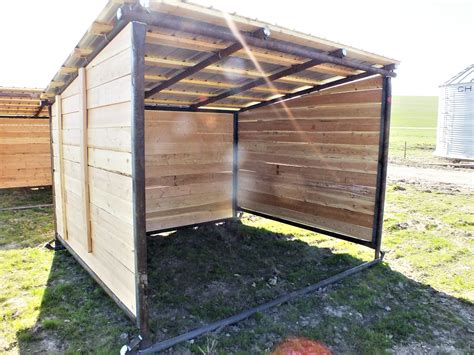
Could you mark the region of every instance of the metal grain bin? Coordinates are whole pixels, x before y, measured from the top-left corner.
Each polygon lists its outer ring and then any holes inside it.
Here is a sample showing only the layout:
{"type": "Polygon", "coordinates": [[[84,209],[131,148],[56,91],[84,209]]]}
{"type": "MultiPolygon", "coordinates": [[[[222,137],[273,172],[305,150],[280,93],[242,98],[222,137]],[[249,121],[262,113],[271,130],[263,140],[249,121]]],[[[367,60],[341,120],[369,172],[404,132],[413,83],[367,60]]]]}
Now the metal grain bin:
{"type": "Polygon", "coordinates": [[[437,136],[436,150],[434,154],[443,157],[455,159],[474,160],[474,63],[442,85],[439,100],[437,136]]]}

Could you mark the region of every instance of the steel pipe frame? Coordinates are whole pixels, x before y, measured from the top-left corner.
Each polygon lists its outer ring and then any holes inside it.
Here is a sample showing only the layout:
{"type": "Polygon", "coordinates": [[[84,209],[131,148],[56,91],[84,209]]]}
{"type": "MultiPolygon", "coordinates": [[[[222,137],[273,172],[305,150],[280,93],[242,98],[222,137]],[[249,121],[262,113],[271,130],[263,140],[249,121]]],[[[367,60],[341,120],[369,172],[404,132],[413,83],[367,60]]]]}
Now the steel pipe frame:
{"type": "Polygon", "coordinates": [[[386,187],[389,143],[390,122],[391,108],[391,78],[386,77],[383,82],[380,130],[378,159],[375,204],[372,241],[375,246],[375,258],[379,258],[381,251],[381,244],[383,229],[383,219],[386,187]]]}
{"type": "Polygon", "coordinates": [[[132,145],[131,149],[132,157],[132,186],[134,246],[135,272],[136,318],[136,322],[142,337],[148,342],[150,335],[148,301],[147,247],[146,228],[146,210],[145,171],[145,149],[144,145],[145,131],[145,110],[144,106],[145,94],[145,52],[146,24],[135,21],[131,23],[131,45],[131,75],[132,93],[131,97],[132,111],[131,133],[132,145]]]}
{"type": "Polygon", "coordinates": [[[289,99],[301,96],[319,91],[337,86],[348,83],[354,81],[359,80],[370,77],[376,75],[371,73],[361,73],[331,82],[325,84],[313,86],[313,87],[296,92],[285,95],[271,100],[263,101],[257,104],[247,107],[241,109],[237,112],[243,112],[247,111],[261,107],[282,102],[289,99]]]}
{"type": "MultiPolygon", "coordinates": [[[[210,97],[204,100],[190,106],[191,108],[195,109],[199,107],[208,105],[215,102],[223,99],[251,89],[282,78],[305,70],[315,66],[323,63],[321,60],[313,59],[303,63],[296,64],[272,74],[267,77],[262,77],[251,81],[239,87],[233,88],[215,96],[210,97]]],[[[329,55],[340,57],[345,56],[345,52],[342,48],[331,53],[329,55]]]]}
{"type": "Polygon", "coordinates": [[[144,98],[149,98],[163,90],[177,83],[181,80],[194,74],[205,68],[238,51],[243,48],[241,43],[234,43],[232,45],[213,54],[209,57],[200,62],[197,63],[191,67],[187,68],[178,74],[163,82],[157,85],[153,88],[147,91],[144,98]]]}
{"type": "Polygon", "coordinates": [[[151,346],[141,350],[138,350],[137,354],[144,354],[155,353],[169,348],[177,344],[200,336],[246,319],[259,312],[263,312],[267,310],[316,291],[322,288],[338,282],[349,276],[351,276],[368,268],[379,264],[383,258],[377,258],[373,260],[356,266],[339,273],[317,283],[289,293],[279,297],[271,301],[243,311],[235,315],[217,321],[169,339],[155,343],[151,346]]]}
{"type": "MultiPolygon", "coordinates": [[[[181,80],[192,75],[209,66],[220,61],[243,48],[243,43],[237,42],[228,47],[220,50],[212,54],[208,57],[200,62],[186,69],[167,80],[160,83],[145,93],[145,98],[149,98],[153,96],[163,90],[177,83],[181,80]]],[[[251,34],[254,37],[261,38],[264,31],[265,30],[261,28],[251,34]]],[[[267,35],[264,35],[266,39],[267,35]]]]}
{"type": "Polygon", "coordinates": [[[46,116],[42,116],[36,117],[25,115],[21,115],[17,116],[0,116],[0,118],[15,119],[47,119],[50,117],[46,116]]]}
{"type": "Polygon", "coordinates": [[[41,100],[41,103],[38,109],[34,115],[33,114],[33,118],[34,118],[38,117],[41,112],[46,105],[47,105],[47,101],[45,100],[41,100]]]}

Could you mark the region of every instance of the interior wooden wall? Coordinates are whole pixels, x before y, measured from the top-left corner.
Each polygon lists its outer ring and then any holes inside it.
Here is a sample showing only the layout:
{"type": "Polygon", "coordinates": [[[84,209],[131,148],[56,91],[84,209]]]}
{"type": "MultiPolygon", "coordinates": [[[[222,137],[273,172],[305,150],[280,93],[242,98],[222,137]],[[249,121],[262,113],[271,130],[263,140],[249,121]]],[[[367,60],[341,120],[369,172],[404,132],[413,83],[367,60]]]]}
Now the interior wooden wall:
{"type": "Polygon", "coordinates": [[[238,202],[241,207],[366,240],[371,240],[373,226],[382,93],[382,78],[375,77],[298,98],[282,103],[247,111],[239,115],[239,145],[238,202]]]}
{"type": "Polygon", "coordinates": [[[232,114],[185,112],[147,111],[145,113],[145,138],[147,231],[153,231],[232,217],[232,163],[233,141],[233,118],[232,114]]]}
{"type": "Polygon", "coordinates": [[[136,314],[132,187],[131,130],[131,33],[129,24],[86,68],[86,99],[84,104],[81,93],[81,77],[76,78],[61,95],[62,123],[62,130],[59,129],[58,113],[58,99],[53,106],[53,132],[54,176],[56,196],[56,213],[59,233],[67,243],[129,310],[132,314],[136,314]],[[82,130],[84,116],[88,120],[86,133],[82,130]],[[59,143],[62,137],[63,144],[61,151],[59,143]],[[85,160],[83,156],[83,151],[87,152],[85,160]],[[88,146],[84,150],[83,141],[88,146]]]}
{"type": "Polygon", "coordinates": [[[30,119],[8,118],[0,118],[0,188],[29,187],[51,185],[51,173],[49,119],[30,119]]]}

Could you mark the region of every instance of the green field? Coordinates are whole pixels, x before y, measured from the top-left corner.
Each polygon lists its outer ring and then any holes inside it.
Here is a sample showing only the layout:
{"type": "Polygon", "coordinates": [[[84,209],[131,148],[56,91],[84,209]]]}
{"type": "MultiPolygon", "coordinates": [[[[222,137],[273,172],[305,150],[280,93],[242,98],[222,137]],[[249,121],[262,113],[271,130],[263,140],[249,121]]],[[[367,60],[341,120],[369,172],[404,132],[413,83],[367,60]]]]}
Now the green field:
{"type": "Polygon", "coordinates": [[[392,103],[391,129],[390,136],[390,159],[392,162],[405,163],[422,163],[439,161],[440,159],[433,156],[436,142],[436,134],[438,98],[434,96],[394,96],[392,103]],[[405,142],[406,144],[406,159],[404,159],[405,153],[405,142]]]}

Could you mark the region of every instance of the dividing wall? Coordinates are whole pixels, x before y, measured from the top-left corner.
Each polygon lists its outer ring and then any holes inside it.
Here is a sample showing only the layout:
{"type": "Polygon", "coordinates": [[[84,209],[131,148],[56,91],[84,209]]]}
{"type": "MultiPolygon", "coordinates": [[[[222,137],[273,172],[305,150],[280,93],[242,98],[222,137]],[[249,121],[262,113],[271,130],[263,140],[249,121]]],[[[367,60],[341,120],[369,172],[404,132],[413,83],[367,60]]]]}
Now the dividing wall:
{"type": "Polygon", "coordinates": [[[145,155],[147,231],[153,231],[189,225],[232,217],[232,172],[233,150],[233,118],[232,114],[213,113],[153,111],[147,110],[145,114],[145,155]]]}
{"type": "Polygon", "coordinates": [[[52,124],[55,195],[57,230],[64,243],[120,305],[132,316],[136,315],[135,257],[134,248],[132,182],[131,127],[132,114],[131,101],[131,42],[131,25],[129,25],[83,69],[79,69],[79,75],[55,101],[52,110],[52,124]]]}
{"type": "Polygon", "coordinates": [[[379,147],[382,93],[382,77],[376,77],[341,86],[239,114],[239,147],[238,200],[239,207],[368,241],[372,240],[379,147]]]}
{"type": "Polygon", "coordinates": [[[0,118],[0,188],[30,187],[51,185],[51,169],[50,146],[49,119],[0,118]]]}

